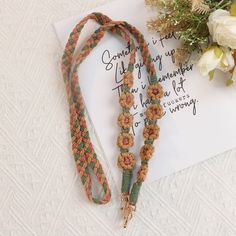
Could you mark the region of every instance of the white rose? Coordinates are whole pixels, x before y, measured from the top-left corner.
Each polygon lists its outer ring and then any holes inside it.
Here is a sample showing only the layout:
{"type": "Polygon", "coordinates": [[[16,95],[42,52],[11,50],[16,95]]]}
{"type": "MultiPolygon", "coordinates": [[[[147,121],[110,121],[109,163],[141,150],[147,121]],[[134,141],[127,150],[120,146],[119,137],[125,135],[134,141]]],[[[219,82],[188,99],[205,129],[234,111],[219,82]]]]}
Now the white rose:
{"type": "Polygon", "coordinates": [[[218,57],[215,55],[215,51],[214,48],[212,48],[204,53],[201,57],[197,64],[197,67],[200,72],[203,76],[207,76],[208,75],[210,71],[214,70],[219,64],[222,56],[218,57]]]}
{"type": "Polygon", "coordinates": [[[219,9],[210,14],[207,25],[208,25],[209,30],[210,34],[212,37],[213,41],[218,43],[220,45],[225,47],[229,47],[232,49],[236,49],[236,18],[235,16],[231,16],[229,12],[225,10],[219,9]]]}
{"type": "Polygon", "coordinates": [[[215,47],[217,46],[213,47],[212,47],[203,54],[199,60],[197,64],[197,67],[200,72],[203,76],[205,76],[209,75],[209,73],[217,68],[225,72],[230,71],[234,66],[234,60],[233,56],[231,52],[225,48],[215,47]]]}

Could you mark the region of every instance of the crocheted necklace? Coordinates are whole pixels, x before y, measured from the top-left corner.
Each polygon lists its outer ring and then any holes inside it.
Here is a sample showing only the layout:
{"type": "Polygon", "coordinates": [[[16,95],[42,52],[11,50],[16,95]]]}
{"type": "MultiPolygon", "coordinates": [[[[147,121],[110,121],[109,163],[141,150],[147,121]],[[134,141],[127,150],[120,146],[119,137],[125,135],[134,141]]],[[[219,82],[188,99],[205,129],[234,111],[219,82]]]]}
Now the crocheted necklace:
{"type": "Polygon", "coordinates": [[[122,93],[119,99],[122,110],[118,118],[118,124],[121,128],[121,132],[117,139],[117,144],[120,150],[120,154],[118,157],[118,165],[123,171],[121,193],[122,209],[124,220],[124,227],[127,227],[127,223],[131,219],[136,208],[136,205],[141,187],[147,175],[148,169],[148,163],[154,152],[154,142],[159,136],[160,129],[156,121],[163,116],[163,109],[160,104],[160,100],[164,94],[162,87],[158,82],[154,65],[146,42],[143,35],[133,26],[123,21],[113,21],[108,17],[100,13],[92,13],[80,21],[75,27],[70,35],[63,54],[61,67],[69,103],[71,136],[72,140],[72,149],[78,170],[88,198],[95,203],[102,204],[108,203],[111,197],[111,192],[106,178],[101,165],[94,150],[86,123],[84,102],[79,84],[78,73],[78,67],[83,61],[98,44],[101,40],[107,31],[116,34],[129,44],[130,48],[130,55],[128,68],[123,78],[122,93]],[[134,37],[138,44],[140,49],[144,64],[145,64],[149,80],[149,85],[147,88],[147,93],[150,103],[145,113],[147,119],[143,130],[144,144],[141,148],[140,152],[141,164],[137,173],[136,179],[132,185],[132,182],[136,159],[134,154],[128,150],[134,145],[134,136],[130,132],[133,125],[134,118],[130,111],[134,103],[134,96],[131,92],[133,85],[133,75],[136,53],[136,47],[132,37],[134,37]],[[90,37],[80,50],[76,52],[76,46],[81,32],[85,25],[91,18],[101,25],[90,37]],[[98,198],[93,197],[92,190],[92,182],[91,173],[93,172],[102,188],[104,193],[102,197],[98,198]]]}

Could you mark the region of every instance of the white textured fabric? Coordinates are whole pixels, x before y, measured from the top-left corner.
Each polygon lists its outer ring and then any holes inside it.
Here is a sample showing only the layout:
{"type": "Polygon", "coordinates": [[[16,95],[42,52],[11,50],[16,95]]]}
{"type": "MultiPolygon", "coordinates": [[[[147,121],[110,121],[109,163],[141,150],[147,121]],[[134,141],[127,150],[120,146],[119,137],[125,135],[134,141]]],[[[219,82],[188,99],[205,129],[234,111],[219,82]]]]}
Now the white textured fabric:
{"type": "Polygon", "coordinates": [[[67,17],[79,14],[106,1],[98,0],[0,0],[0,236],[7,236],[99,236],[118,235],[150,236],[236,236],[236,149],[176,174],[149,185],[145,185],[141,194],[135,219],[130,224],[127,230],[122,230],[119,208],[119,186],[115,186],[112,177],[112,171],[108,168],[101,152],[98,147],[99,157],[106,170],[113,195],[112,202],[104,206],[98,206],[91,203],[86,199],[82,185],[75,170],[75,166],[70,149],[69,121],[68,108],[63,80],[60,74],[59,64],[62,51],[53,28],[52,23],[67,17]]]}

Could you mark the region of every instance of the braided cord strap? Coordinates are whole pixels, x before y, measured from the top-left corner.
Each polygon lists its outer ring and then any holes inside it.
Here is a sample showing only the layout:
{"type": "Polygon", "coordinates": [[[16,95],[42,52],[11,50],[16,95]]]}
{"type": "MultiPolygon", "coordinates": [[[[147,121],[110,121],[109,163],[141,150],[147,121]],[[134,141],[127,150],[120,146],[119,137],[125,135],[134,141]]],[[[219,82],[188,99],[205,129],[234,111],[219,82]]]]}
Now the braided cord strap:
{"type": "Polygon", "coordinates": [[[85,109],[77,72],[79,66],[83,61],[99,43],[107,31],[111,32],[118,35],[130,45],[130,55],[128,68],[123,79],[122,93],[119,101],[122,108],[122,112],[118,118],[118,124],[121,128],[121,133],[118,137],[117,142],[121,154],[118,158],[118,165],[123,169],[122,186],[121,190],[123,203],[123,212],[126,226],[128,221],[131,217],[136,205],[141,187],[146,177],[148,170],[148,163],[154,152],[153,141],[159,137],[159,127],[156,120],[161,118],[163,114],[163,110],[160,104],[160,100],[164,94],[162,87],[158,82],[154,64],[146,42],[144,37],[138,29],[126,22],[120,21],[113,21],[108,17],[100,13],[92,13],[79,22],[75,27],[71,33],[62,58],[62,71],[67,92],[70,109],[70,123],[72,143],[72,148],[77,167],[79,173],[87,195],[90,200],[96,203],[101,204],[107,203],[111,197],[111,193],[101,165],[94,150],[88,130],[85,118],[85,109]],[[129,152],[134,143],[134,138],[130,131],[133,124],[133,115],[129,112],[134,103],[134,97],[131,91],[133,84],[133,74],[136,52],[136,48],[132,37],[134,37],[139,46],[143,60],[145,66],[149,77],[149,85],[147,89],[147,95],[150,100],[150,104],[145,113],[147,120],[143,131],[144,141],[144,145],[140,151],[141,165],[137,174],[136,180],[132,186],[133,170],[135,166],[135,158],[134,154],[129,152]],[[75,50],[81,32],[85,25],[90,19],[94,20],[101,25],[87,40],[82,49],[77,52],[75,50]],[[104,193],[103,198],[94,198],[91,190],[92,186],[91,172],[93,172],[97,178],[103,189],[104,193]]]}
{"type": "Polygon", "coordinates": [[[75,56],[74,54],[76,45],[80,34],[84,26],[89,19],[93,19],[100,23],[100,22],[104,23],[110,22],[106,17],[99,14],[91,14],[82,20],[75,28],[71,34],[64,53],[62,61],[62,70],[67,92],[70,108],[70,116],[72,144],[72,148],[78,171],[81,177],[82,182],[84,185],[88,198],[94,202],[100,204],[107,203],[110,199],[111,195],[110,190],[101,165],[98,160],[92,144],[90,138],[85,118],[84,109],[84,104],[79,83],[77,72],[78,67],[102,38],[107,30],[113,31],[116,26],[115,32],[119,35],[131,45],[131,53],[130,57],[129,70],[133,73],[133,65],[135,61],[135,46],[133,41],[125,31],[118,29],[119,22],[108,24],[96,30],[92,36],[88,40],[80,52],[75,56]],[[102,186],[104,191],[104,195],[102,199],[93,198],[91,188],[92,188],[90,170],[91,169],[97,177],[98,181],[102,186]],[[72,64],[74,69],[71,71],[72,64]]]}

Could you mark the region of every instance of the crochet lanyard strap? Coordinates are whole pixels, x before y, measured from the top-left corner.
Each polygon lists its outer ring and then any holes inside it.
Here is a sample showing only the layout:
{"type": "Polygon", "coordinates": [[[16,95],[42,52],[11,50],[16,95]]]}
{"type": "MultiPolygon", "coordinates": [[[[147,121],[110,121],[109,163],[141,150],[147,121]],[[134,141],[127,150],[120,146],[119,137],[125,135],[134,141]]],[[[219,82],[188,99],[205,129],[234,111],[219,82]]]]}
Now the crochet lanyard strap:
{"type": "MultiPolygon", "coordinates": [[[[148,50],[148,46],[144,39],[143,35],[134,27],[125,22],[113,22],[108,17],[103,15],[100,13],[93,13],[84,18],[83,20],[78,23],[72,32],[67,43],[62,60],[62,70],[70,107],[70,121],[73,153],[77,164],[77,169],[80,175],[86,191],[88,198],[96,203],[101,204],[107,203],[110,199],[111,195],[107,180],[105,176],[101,165],[97,158],[97,157],[90,139],[84,113],[84,104],[79,84],[77,72],[78,67],[89,54],[92,50],[97,45],[104,35],[106,31],[110,31],[119,35],[130,45],[130,59],[128,68],[128,72],[132,73],[134,69],[135,57],[136,49],[133,41],[127,33],[126,30],[133,35],[138,43],[142,54],[144,63],[146,66],[149,76],[149,80],[151,84],[157,83],[157,79],[155,69],[150,54],[148,50]],[[102,25],[100,28],[95,31],[77,55],[75,55],[75,49],[81,32],[85,25],[90,18],[102,25]],[[91,189],[92,185],[92,180],[90,175],[90,171],[93,171],[99,182],[103,188],[104,194],[101,199],[93,197],[91,189]]],[[[131,178],[130,171],[128,172],[124,170],[123,175],[123,183],[122,192],[130,192],[131,178]]],[[[137,185],[139,186],[134,188],[134,196],[133,203],[136,204],[138,191],[141,185],[137,185]]],[[[133,186],[137,186],[136,182],[133,186]]]]}
{"type": "MultiPolygon", "coordinates": [[[[72,70],[73,59],[73,55],[81,30],[89,19],[94,19],[97,21],[101,20],[94,14],[91,14],[80,22],[75,28],[71,34],[63,56],[62,69],[63,74],[70,106],[70,116],[72,143],[72,149],[77,165],[77,169],[80,175],[86,191],[88,198],[96,203],[101,204],[107,203],[110,199],[111,195],[109,187],[101,165],[97,158],[97,157],[90,139],[84,114],[84,105],[79,85],[77,73],[77,69],[84,59],[97,44],[104,35],[105,31],[114,28],[117,24],[113,23],[99,28],[91,37],[87,42],[75,60],[74,68],[72,70]],[[102,186],[104,191],[104,195],[102,199],[99,199],[92,197],[91,184],[91,178],[89,168],[93,171],[99,182],[102,186]]],[[[126,33],[117,29],[118,33],[134,48],[134,43],[126,33]]],[[[131,69],[135,59],[135,50],[132,50],[129,66],[131,69]]],[[[105,24],[106,19],[104,16],[103,20],[105,24]]]]}

